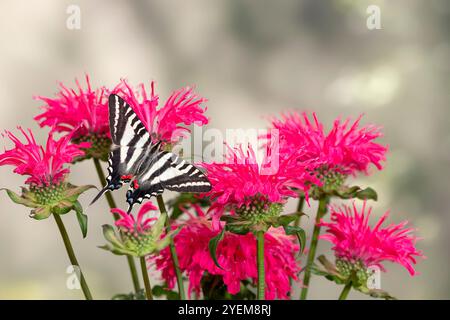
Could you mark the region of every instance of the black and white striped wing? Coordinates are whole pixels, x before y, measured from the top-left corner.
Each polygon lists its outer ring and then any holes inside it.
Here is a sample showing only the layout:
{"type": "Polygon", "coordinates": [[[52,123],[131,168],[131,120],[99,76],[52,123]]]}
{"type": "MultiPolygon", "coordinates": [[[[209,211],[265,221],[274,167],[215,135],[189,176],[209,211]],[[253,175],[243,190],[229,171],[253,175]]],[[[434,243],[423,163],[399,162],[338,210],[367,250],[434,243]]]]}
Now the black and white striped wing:
{"type": "Polygon", "coordinates": [[[173,153],[167,152],[159,152],[155,157],[146,159],[148,160],[142,163],[140,172],[135,181],[131,183],[130,189],[127,194],[127,201],[130,206],[129,211],[135,203],[141,203],[144,199],[161,194],[165,189],[173,191],[195,193],[207,192],[211,190],[211,184],[201,170],[181,159],[173,153]]]}
{"type": "Polygon", "coordinates": [[[107,183],[103,190],[96,196],[92,203],[99,199],[103,193],[109,190],[113,191],[122,187],[124,183],[130,182],[136,175],[138,169],[145,158],[150,153],[156,153],[159,148],[159,144],[152,144],[151,138],[149,133],[130,105],[117,95],[111,94],[109,97],[109,123],[112,142],[112,146],[108,162],[108,170],[107,183]]]}

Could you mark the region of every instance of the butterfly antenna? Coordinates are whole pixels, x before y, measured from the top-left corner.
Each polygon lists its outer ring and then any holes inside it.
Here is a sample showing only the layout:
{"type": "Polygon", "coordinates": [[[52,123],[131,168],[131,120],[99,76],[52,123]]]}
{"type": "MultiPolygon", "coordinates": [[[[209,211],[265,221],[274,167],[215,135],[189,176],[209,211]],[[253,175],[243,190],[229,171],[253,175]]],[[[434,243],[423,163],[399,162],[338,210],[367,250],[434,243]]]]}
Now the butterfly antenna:
{"type": "Polygon", "coordinates": [[[90,206],[96,202],[104,193],[108,191],[109,187],[110,186],[105,186],[99,193],[92,201],[89,205],[90,206]]]}

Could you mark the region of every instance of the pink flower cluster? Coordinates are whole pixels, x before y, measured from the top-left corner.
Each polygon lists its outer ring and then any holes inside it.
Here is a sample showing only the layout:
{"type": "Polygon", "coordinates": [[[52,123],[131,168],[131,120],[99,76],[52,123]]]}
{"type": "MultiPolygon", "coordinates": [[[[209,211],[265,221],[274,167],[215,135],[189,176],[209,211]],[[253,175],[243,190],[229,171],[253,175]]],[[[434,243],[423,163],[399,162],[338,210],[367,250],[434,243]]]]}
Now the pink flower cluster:
{"type": "Polygon", "coordinates": [[[45,147],[38,144],[35,139],[31,130],[26,131],[19,127],[18,128],[25,138],[25,142],[22,141],[9,131],[4,133],[15,145],[13,149],[7,150],[0,155],[0,166],[8,165],[15,166],[14,172],[20,175],[24,175],[29,176],[25,183],[36,186],[45,186],[57,184],[64,180],[65,175],[69,173],[69,168],[65,167],[77,157],[85,154],[80,148],[86,147],[85,144],[75,145],[70,142],[72,135],[71,133],[57,140],[53,139],[54,131],[50,132],[45,147]]]}
{"type": "Polygon", "coordinates": [[[348,120],[342,122],[340,119],[336,119],[331,130],[326,134],[323,125],[318,119],[314,112],[312,122],[306,113],[291,112],[282,114],[281,119],[275,117],[271,119],[272,127],[279,130],[280,142],[280,155],[289,155],[301,148],[305,150],[298,159],[302,161],[309,160],[314,160],[317,167],[325,166],[344,174],[355,174],[358,172],[368,173],[369,164],[373,164],[378,169],[382,168],[381,162],[385,160],[385,155],[387,147],[373,141],[382,136],[380,128],[372,125],[361,127],[359,125],[362,116],[352,123],[348,120]]]}
{"type": "Polygon", "coordinates": [[[145,233],[154,223],[157,219],[156,215],[146,218],[146,215],[151,211],[157,211],[158,208],[152,204],[154,203],[148,202],[141,206],[136,218],[132,215],[123,210],[116,208],[111,209],[111,212],[118,214],[121,218],[116,221],[115,225],[122,228],[131,233],[137,235],[145,233]]]}
{"type": "Polygon", "coordinates": [[[167,143],[174,143],[190,129],[185,127],[194,124],[201,126],[208,124],[208,119],[203,113],[207,110],[202,105],[208,100],[195,94],[192,87],[187,87],[174,91],[165,103],[163,107],[158,108],[159,98],[154,92],[155,82],[151,82],[151,90],[148,94],[143,83],[139,84],[136,90],[131,87],[126,80],[122,80],[120,84],[112,91],[118,94],[131,105],[146,127],[148,131],[152,133],[155,140],[160,140],[167,143]]]}
{"type": "MultiPolygon", "coordinates": [[[[180,269],[189,277],[189,292],[201,293],[201,280],[205,273],[222,276],[223,281],[229,293],[236,294],[240,291],[241,280],[252,279],[255,283],[257,278],[256,257],[256,240],[253,234],[241,235],[226,232],[224,238],[219,244],[217,250],[218,263],[224,268],[218,268],[213,261],[209,252],[208,242],[220,232],[212,228],[211,221],[202,216],[198,217],[191,217],[182,228],[178,235],[174,238],[176,250],[179,254],[180,269]]],[[[297,275],[300,269],[295,257],[300,247],[294,243],[293,237],[287,235],[281,230],[272,228],[265,235],[265,264],[267,289],[266,294],[266,299],[287,299],[291,288],[290,279],[297,280],[297,275]]],[[[164,249],[159,256],[153,259],[158,270],[162,271],[162,276],[171,289],[175,284],[175,273],[170,255],[169,249],[164,249]]]]}
{"type": "Polygon", "coordinates": [[[75,131],[73,138],[76,138],[93,134],[103,136],[101,135],[109,136],[108,114],[108,101],[105,88],[101,88],[93,90],[88,76],[86,76],[87,89],[83,89],[78,80],[76,82],[78,90],[70,89],[61,83],[60,85],[61,89],[57,94],[57,98],[51,98],[40,96],[35,98],[42,101],[46,104],[41,108],[45,109],[43,113],[35,117],[41,127],[47,126],[54,127],[57,132],[70,132],[75,131]]]}
{"type": "Polygon", "coordinates": [[[267,156],[261,161],[263,162],[258,164],[256,154],[250,144],[245,152],[242,146],[234,149],[228,148],[228,153],[226,159],[223,163],[203,163],[202,165],[207,171],[208,177],[213,187],[211,191],[207,194],[212,200],[211,210],[221,214],[227,209],[234,209],[249,204],[256,198],[262,202],[266,201],[272,203],[284,203],[288,197],[298,197],[298,193],[294,189],[308,190],[307,183],[313,179],[307,170],[307,165],[300,165],[291,158],[298,153],[295,153],[290,157],[278,157],[278,153],[272,152],[273,145],[268,149],[267,156]]]}
{"type": "Polygon", "coordinates": [[[184,127],[193,124],[204,125],[208,123],[208,119],[204,114],[206,108],[202,106],[207,100],[197,95],[191,87],[182,88],[173,92],[162,108],[158,108],[159,97],[154,93],[155,82],[151,82],[151,90],[148,94],[143,84],[139,84],[135,90],[127,81],[123,80],[111,90],[102,87],[96,90],[92,89],[88,75],[86,77],[87,89],[83,89],[77,80],[77,91],[60,84],[61,89],[57,94],[56,98],[38,96],[37,99],[45,102],[43,113],[34,118],[42,126],[54,126],[56,131],[65,132],[75,131],[73,138],[93,135],[100,136],[109,136],[108,112],[108,94],[113,93],[118,94],[130,104],[146,127],[152,133],[154,140],[159,139],[167,143],[174,143],[190,129],[184,127]]]}
{"type": "Polygon", "coordinates": [[[362,262],[366,267],[373,266],[378,266],[381,270],[385,270],[382,264],[383,261],[389,261],[400,264],[406,268],[411,275],[415,275],[416,273],[413,266],[416,262],[416,257],[423,257],[423,253],[415,248],[417,238],[411,233],[415,230],[411,228],[406,228],[407,222],[406,221],[399,224],[391,224],[386,227],[382,227],[382,225],[388,217],[389,212],[385,213],[371,229],[369,223],[369,218],[371,214],[371,207],[366,211],[366,202],[364,202],[361,210],[357,209],[354,202],[352,207],[347,206],[337,207],[331,206],[331,222],[326,222],[322,219],[320,225],[326,227],[327,234],[321,236],[321,238],[334,244],[333,249],[337,258],[353,263],[362,262]]]}

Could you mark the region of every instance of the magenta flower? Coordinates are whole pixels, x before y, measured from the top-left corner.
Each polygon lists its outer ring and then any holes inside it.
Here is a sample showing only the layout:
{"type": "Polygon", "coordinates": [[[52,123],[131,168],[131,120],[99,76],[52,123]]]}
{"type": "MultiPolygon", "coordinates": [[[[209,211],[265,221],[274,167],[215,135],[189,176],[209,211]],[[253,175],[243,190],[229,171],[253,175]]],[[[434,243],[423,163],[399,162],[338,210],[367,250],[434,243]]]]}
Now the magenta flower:
{"type": "Polygon", "coordinates": [[[75,145],[70,142],[72,133],[57,140],[53,139],[54,131],[50,132],[45,147],[38,144],[35,139],[31,130],[26,131],[19,127],[20,132],[24,135],[26,141],[23,142],[9,131],[5,131],[5,135],[14,143],[15,147],[0,154],[0,166],[8,165],[15,166],[14,172],[20,175],[30,176],[25,183],[36,187],[41,187],[60,184],[69,172],[69,168],[66,165],[70,163],[77,157],[84,155],[84,153],[80,148],[85,147],[87,144],[75,145]]]}
{"type": "Polygon", "coordinates": [[[256,210],[265,211],[270,210],[271,204],[284,204],[288,197],[297,197],[299,193],[293,189],[307,191],[309,182],[313,179],[307,170],[309,164],[300,165],[291,158],[297,156],[298,151],[289,156],[278,157],[278,153],[272,151],[274,147],[268,148],[268,152],[262,163],[258,163],[253,148],[249,145],[246,152],[240,147],[234,149],[228,148],[228,153],[224,163],[205,163],[201,165],[207,170],[208,179],[212,182],[212,189],[207,195],[211,196],[212,203],[211,210],[219,215],[228,209],[231,213],[256,210]]]}
{"type": "Polygon", "coordinates": [[[9,165],[15,167],[14,172],[28,177],[25,183],[29,185],[29,189],[22,187],[22,195],[17,194],[11,190],[5,189],[13,202],[33,209],[29,215],[33,218],[39,220],[48,218],[52,214],[65,214],[72,210],[76,211],[84,237],[87,232],[87,216],[82,213],[82,209],[77,199],[83,192],[93,187],[88,185],[78,187],[66,182],[66,177],[70,170],[67,165],[76,158],[84,155],[82,148],[86,147],[85,142],[79,145],[71,144],[72,132],[58,140],[53,139],[54,131],[49,132],[46,146],[39,145],[36,141],[31,130],[26,131],[19,127],[19,129],[25,138],[24,143],[9,131],[5,131],[5,135],[14,143],[14,148],[6,151],[0,155],[0,166],[9,165]]]}
{"type": "Polygon", "coordinates": [[[413,265],[416,264],[416,257],[423,257],[423,253],[415,248],[417,238],[412,235],[413,228],[406,228],[407,221],[397,224],[391,224],[386,227],[382,227],[382,225],[388,217],[389,212],[386,212],[378,221],[372,229],[369,224],[369,219],[371,212],[371,207],[366,213],[366,203],[365,201],[360,212],[356,207],[354,202],[352,208],[347,206],[337,207],[330,206],[331,214],[331,222],[321,221],[320,225],[327,228],[327,233],[319,238],[332,242],[337,262],[337,268],[343,270],[350,270],[356,266],[365,270],[371,266],[376,266],[385,271],[383,264],[384,261],[390,261],[404,266],[412,276],[416,274],[413,265]]]}
{"type": "Polygon", "coordinates": [[[87,151],[87,156],[97,158],[103,159],[107,158],[110,144],[110,138],[108,116],[108,101],[105,88],[95,89],[91,88],[89,77],[86,75],[87,88],[83,89],[80,83],[76,80],[78,90],[70,89],[60,83],[60,89],[55,98],[39,96],[35,98],[42,101],[46,104],[41,108],[45,111],[34,118],[41,127],[48,126],[53,127],[56,132],[70,132],[74,131],[72,138],[75,143],[86,142],[90,142],[91,146],[87,151]]]}
{"type": "MultiPolygon", "coordinates": [[[[220,276],[230,294],[237,294],[241,289],[241,281],[250,280],[255,284],[257,279],[256,256],[256,241],[253,234],[239,235],[227,232],[217,248],[217,254],[218,260],[223,269],[218,268],[209,254],[208,244],[211,238],[215,237],[220,232],[213,229],[210,221],[203,217],[191,217],[174,239],[176,250],[178,252],[180,268],[189,278],[189,293],[195,292],[200,294],[201,290],[202,278],[207,274],[220,276]]],[[[296,260],[296,253],[300,248],[293,242],[293,237],[285,235],[282,229],[270,229],[265,235],[265,243],[266,299],[287,299],[291,289],[290,279],[297,280],[297,273],[301,270],[296,260]]],[[[158,257],[153,259],[158,270],[162,271],[162,276],[170,288],[174,287],[176,278],[169,250],[165,248],[158,257]]]]}
{"type": "Polygon", "coordinates": [[[126,212],[118,208],[112,208],[110,212],[118,214],[122,217],[115,222],[116,226],[121,228],[122,231],[130,233],[134,233],[136,236],[140,234],[144,234],[154,224],[158,217],[153,216],[145,218],[148,212],[157,210],[159,209],[150,202],[148,202],[142,205],[137,215],[137,220],[133,215],[126,212]]]}
{"type": "Polygon", "coordinates": [[[318,168],[325,177],[329,171],[336,172],[346,175],[354,175],[358,172],[363,172],[367,174],[370,164],[374,165],[378,169],[382,169],[381,161],[382,163],[385,159],[387,147],[375,142],[376,139],[382,136],[380,128],[372,125],[361,127],[359,125],[361,116],[351,124],[349,119],[343,122],[339,119],[334,121],[332,129],[326,134],[323,125],[318,119],[314,112],[312,123],[307,114],[303,113],[291,112],[282,115],[281,119],[271,118],[272,127],[279,130],[281,154],[289,154],[302,147],[306,150],[301,156],[300,160],[304,161],[315,158],[318,168]]]}
{"type": "Polygon", "coordinates": [[[148,131],[152,133],[153,139],[172,144],[177,142],[179,138],[184,136],[185,132],[191,131],[185,127],[194,124],[201,126],[208,124],[208,118],[203,114],[207,109],[201,105],[208,100],[197,95],[190,86],[173,92],[162,108],[158,108],[159,102],[159,98],[154,91],[155,82],[151,81],[151,89],[148,94],[143,83],[139,84],[136,90],[131,87],[126,80],[122,80],[120,84],[112,92],[118,94],[130,104],[146,127],[148,131]]]}

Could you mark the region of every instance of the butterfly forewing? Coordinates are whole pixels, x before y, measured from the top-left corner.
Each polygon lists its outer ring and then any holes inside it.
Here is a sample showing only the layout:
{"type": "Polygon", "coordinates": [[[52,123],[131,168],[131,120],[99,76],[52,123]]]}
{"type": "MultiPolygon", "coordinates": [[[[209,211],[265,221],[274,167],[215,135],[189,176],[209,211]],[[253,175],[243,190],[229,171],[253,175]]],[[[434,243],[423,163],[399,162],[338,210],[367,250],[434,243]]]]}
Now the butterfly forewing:
{"type": "Polygon", "coordinates": [[[109,98],[109,117],[111,137],[113,144],[108,163],[108,170],[107,185],[94,200],[94,203],[105,191],[118,189],[125,183],[131,182],[130,189],[127,193],[127,200],[130,210],[135,203],[141,203],[144,199],[161,194],[166,189],[181,192],[208,192],[212,188],[208,179],[199,169],[183,160],[179,159],[174,153],[160,151],[160,142],[153,144],[149,133],[130,105],[117,95],[113,94],[109,98]]]}

